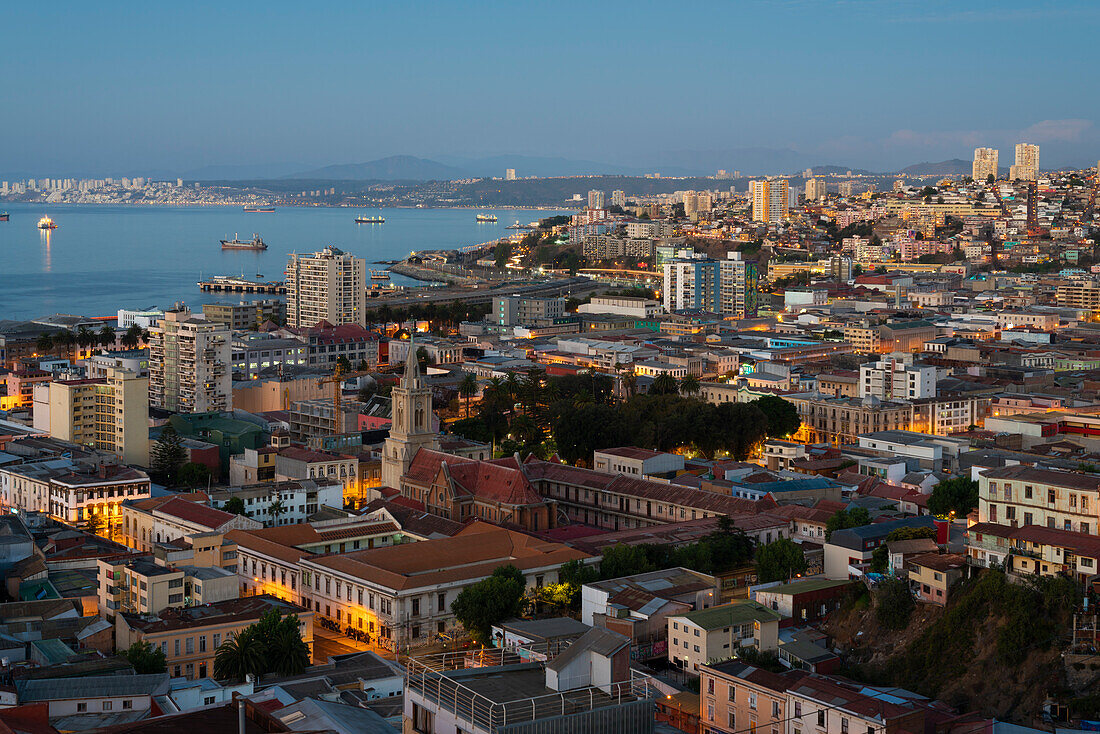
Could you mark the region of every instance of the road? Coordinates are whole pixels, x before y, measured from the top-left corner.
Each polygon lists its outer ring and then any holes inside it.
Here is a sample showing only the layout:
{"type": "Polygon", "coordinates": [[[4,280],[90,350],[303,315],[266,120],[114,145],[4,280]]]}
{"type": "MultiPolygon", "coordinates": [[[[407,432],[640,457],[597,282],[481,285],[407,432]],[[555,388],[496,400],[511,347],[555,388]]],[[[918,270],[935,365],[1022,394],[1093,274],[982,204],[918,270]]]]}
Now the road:
{"type": "Polygon", "coordinates": [[[314,625],[313,663],[318,664],[327,663],[329,657],[360,651],[372,650],[381,654],[383,651],[354,640],[336,632],[314,625]]]}

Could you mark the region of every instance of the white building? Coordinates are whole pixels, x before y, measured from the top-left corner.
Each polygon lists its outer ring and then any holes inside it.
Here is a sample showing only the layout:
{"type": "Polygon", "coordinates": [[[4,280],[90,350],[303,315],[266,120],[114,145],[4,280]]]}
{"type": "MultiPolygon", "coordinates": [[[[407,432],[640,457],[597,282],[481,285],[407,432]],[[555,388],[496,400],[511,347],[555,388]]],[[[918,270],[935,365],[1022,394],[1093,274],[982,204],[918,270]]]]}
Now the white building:
{"type": "Polygon", "coordinates": [[[609,314],[627,316],[642,319],[648,319],[655,318],[661,311],[661,303],[653,299],[618,296],[594,296],[589,303],[580,305],[577,309],[578,313],[609,314]]]}
{"type": "Polygon", "coordinates": [[[937,396],[936,381],[937,371],[935,367],[908,365],[898,360],[888,357],[874,363],[860,365],[859,398],[872,396],[882,400],[914,400],[924,398],[933,398],[937,396]]]}
{"type": "Polygon", "coordinates": [[[684,470],[684,459],[681,455],[628,446],[628,447],[609,448],[593,452],[593,470],[611,474],[622,474],[627,476],[646,477],[684,470]]]}
{"type": "Polygon", "coordinates": [[[990,174],[996,179],[998,176],[998,161],[999,153],[997,149],[993,148],[989,148],[979,147],[974,150],[974,155],[972,167],[972,178],[977,182],[985,182],[990,174]]]}
{"type": "Polygon", "coordinates": [[[287,303],[287,325],[294,327],[311,327],[324,320],[333,325],[350,324],[366,325],[366,267],[364,259],[355,257],[333,246],[328,246],[324,250],[308,255],[291,254],[286,273],[287,303]]]}

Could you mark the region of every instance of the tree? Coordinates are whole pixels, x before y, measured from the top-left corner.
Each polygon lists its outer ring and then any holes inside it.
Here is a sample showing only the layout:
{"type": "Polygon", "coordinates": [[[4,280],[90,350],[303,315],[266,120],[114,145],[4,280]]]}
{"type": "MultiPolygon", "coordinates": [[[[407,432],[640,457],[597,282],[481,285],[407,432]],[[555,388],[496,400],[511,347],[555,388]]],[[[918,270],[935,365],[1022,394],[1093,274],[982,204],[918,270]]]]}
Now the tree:
{"type": "Polygon", "coordinates": [[[451,610],[455,617],[467,632],[483,644],[487,644],[492,626],[506,619],[516,616],[520,613],[526,585],[521,581],[517,581],[516,576],[522,579],[522,574],[512,566],[504,566],[495,570],[491,576],[463,590],[452,603],[451,610]]]}
{"type": "Polygon", "coordinates": [[[990,173],[991,174],[987,174],[986,181],[987,184],[994,184],[996,179],[995,178],[994,174],[990,173]]]}
{"type": "Polygon", "coordinates": [[[362,372],[369,371],[370,367],[369,363],[365,359],[361,359],[356,367],[356,371],[362,372]]]}
{"type": "Polygon", "coordinates": [[[98,343],[98,338],[95,333],[90,330],[86,325],[79,326],[75,336],[75,340],[79,348],[83,351],[87,351],[94,344],[98,343]]]}
{"type": "Polygon", "coordinates": [[[879,623],[888,628],[898,630],[905,628],[915,607],[915,603],[907,579],[896,579],[890,578],[879,585],[874,594],[875,616],[879,623]]]}
{"type": "Polygon", "coordinates": [[[513,251],[512,244],[506,240],[502,240],[495,245],[494,250],[494,264],[496,268],[503,268],[505,264],[511,256],[513,251]]]}
{"type": "Polygon", "coordinates": [[[458,392],[461,397],[465,399],[465,417],[469,419],[470,403],[470,399],[476,395],[478,387],[475,374],[470,373],[464,373],[458,385],[458,392]]]}
{"type": "Polygon", "coordinates": [[[767,421],[767,436],[773,438],[786,438],[799,430],[801,422],[797,409],[793,404],[777,396],[770,395],[751,401],[750,405],[755,405],[764,415],[767,421]]]}
{"type": "Polygon", "coordinates": [[[376,382],[372,381],[360,388],[357,394],[357,399],[361,402],[366,403],[378,392],[378,386],[376,382]]]}
{"type": "Polygon", "coordinates": [[[978,483],[966,476],[962,476],[943,481],[934,486],[928,502],[928,509],[933,515],[947,516],[953,513],[957,517],[966,517],[978,504],[978,483]]]}
{"type": "Polygon", "coordinates": [[[214,677],[223,680],[229,679],[242,682],[249,674],[259,678],[265,671],[265,643],[256,632],[256,625],[252,625],[231,636],[217,648],[214,663],[214,677]]]}
{"type": "Polygon", "coordinates": [[[36,343],[36,348],[39,354],[44,355],[50,352],[55,346],[54,341],[50,334],[43,332],[38,336],[36,343]]]}
{"type": "Polygon", "coordinates": [[[137,675],[166,673],[166,656],[163,650],[145,641],[138,641],[122,652],[122,656],[128,660],[137,675]]]}
{"type": "Polygon", "coordinates": [[[72,332],[67,330],[61,330],[54,333],[52,339],[54,346],[59,349],[64,353],[68,353],[75,341],[75,338],[72,332]]]}
{"type": "Polygon", "coordinates": [[[287,509],[281,500],[276,500],[270,504],[268,511],[273,525],[278,525],[278,519],[287,512],[287,509]]]}
{"type": "Polygon", "coordinates": [[[223,506],[222,509],[226,512],[247,517],[251,513],[248,513],[245,507],[245,504],[242,498],[234,496],[229,499],[223,506]]]}
{"type": "Polygon", "coordinates": [[[346,356],[340,355],[336,361],[336,371],[340,374],[346,374],[352,371],[350,362],[346,356]]]}
{"type": "Polygon", "coordinates": [[[108,348],[115,343],[116,335],[115,329],[109,325],[104,325],[100,330],[98,336],[98,342],[104,349],[108,348]]]}
{"type": "Polygon", "coordinates": [[[300,619],[292,613],[284,617],[279,609],[270,609],[253,625],[256,634],[264,643],[264,673],[274,673],[280,675],[296,675],[301,673],[310,661],[308,645],[301,639],[300,619]]]}
{"type": "Polygon", "coordinates": [[[678,393],[678,386],[676,380],[671,374],[666,372],[659,375],[653,380],[649,390],[649,394],[654,395],[668,395],[678,393]]]}
{"type": "Polygon", "coordinates": [[[756,556],[756,563],[758,583],[766,583],[790,578],[805,571],[807,565],[802,547],[787,538],[781,538],[758,548],[756,556]]]}
{"type": "Polygon", "coordinates": [[[177,474],[177,483],[181,485],[193,488],[207,486],[212,479],[212,475],[209,468],[203,464],[195,462],[189,462],[182,465],[177,474]]]}
{"type": "Polygon", "coordinates": [[[418,347],[416,351],[416,359],[422,373],[425,372],[428,366],[434,363],[434,361],[425,347],[418,347]]]}
{"type": "Polygon", "coordinates": [[[89,512],[86,519],[85,527],[88,532],[95,535],[101,535],[107,528],[107,522],[105,517],[101,514],[89,512]]]}
{"type": "Polygon", "coordinates": [[[693,375],[689,374],[680,380],[679,390],[682,395],[697,395],[700,390],[700,384],[698,378],[693,375]]]}
{"type": "Polygon", "coordinates": [[[575,464],[579,461],[590,461],[594,451],[630,443],[630,432],[620,412],[611,406],[587,403],[577,406],[570,405],[552,420],[552,434],[560,456],[564,461],[575,464]]]}
{"type": "Polygon", "coordinates": [[[176,429],[169,423],[161,432],[160,436],[152,448],[150,454],[150,464],[151,472],[158,482],[168,486],[172,486],[180,469],[187,460],[187,452],[176,429]]]}
{"type": "Polygon", "coordinates": [[[121,340],[122,345],[128,349],[136,349],[142,340],[142,328],[136,324],[132,324],[126,331],[122,337],[121,340]]]}
{"type": "Polygon", "coordinates": [[[827,520],[826,532],[826,540],[830,539],[832,532],[838,530],[864,526],[870,524],[871,521],[869,513],[865,508],[859,507],[839,510],[827,520]]]}

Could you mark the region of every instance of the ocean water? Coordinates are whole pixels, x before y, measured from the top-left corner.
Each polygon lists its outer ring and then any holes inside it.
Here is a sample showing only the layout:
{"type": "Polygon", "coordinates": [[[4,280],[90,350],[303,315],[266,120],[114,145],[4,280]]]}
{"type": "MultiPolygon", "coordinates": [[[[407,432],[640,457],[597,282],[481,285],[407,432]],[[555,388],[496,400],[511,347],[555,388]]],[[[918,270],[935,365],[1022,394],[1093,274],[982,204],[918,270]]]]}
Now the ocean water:
{"type": "MultiPolygon", "coordinates": [[[[0,319],[31,319],[58,313],[98,316],[114,315],[119,308],[163,308],[181,300],[191,306],[243,297],[236,294],[203,293],[196,285],[200,278],[224,274],[281,281],[290,252],[309,253],[331,244],[371,262],[405,258],[412,251],[462,247],[492,241],[515,232],[506,228],[518,220],[523,224],[561,212],[521,210],[383,209],[384,225],[355,224],[356,215],[380,213],[342,208],[278,208],[275,213],[244,213],[240,207],[169,207],[0,203],[0,210],[10,213],[9,222],[0,222],[0,319]],[[269,245],[266,251],[222,251],[219,240],[237,235],[245,241],[255,232],[269,245]],[[59,227],[49,232],[37,230],[37,220],[46,213],[59,227]],[[477,223],[474,216],[480,211],[498,215],[497,223],[477,223]]],[[[394,283],[410,284],[416,282],[394,274],[394,283]]]]}

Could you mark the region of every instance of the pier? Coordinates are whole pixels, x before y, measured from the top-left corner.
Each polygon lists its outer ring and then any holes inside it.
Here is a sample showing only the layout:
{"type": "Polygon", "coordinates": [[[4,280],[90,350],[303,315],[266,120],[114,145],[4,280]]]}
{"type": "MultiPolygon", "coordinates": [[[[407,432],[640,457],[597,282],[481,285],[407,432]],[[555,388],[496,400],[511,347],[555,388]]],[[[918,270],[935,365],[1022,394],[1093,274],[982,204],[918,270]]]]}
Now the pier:
{"type": "Polygon", "coordinates": [[[284,281],[268,281],[250,280],[245,278],[233,276],[213,276],[213,277],[201,280],[197,284],[202,291],[211,292],[269,294],[286,295],[286,287],[284,281]]]}

